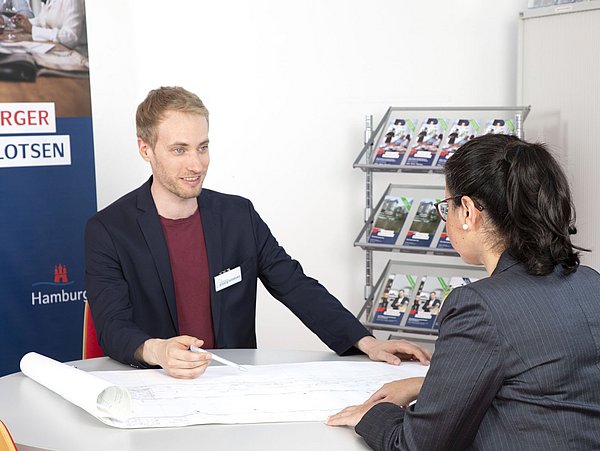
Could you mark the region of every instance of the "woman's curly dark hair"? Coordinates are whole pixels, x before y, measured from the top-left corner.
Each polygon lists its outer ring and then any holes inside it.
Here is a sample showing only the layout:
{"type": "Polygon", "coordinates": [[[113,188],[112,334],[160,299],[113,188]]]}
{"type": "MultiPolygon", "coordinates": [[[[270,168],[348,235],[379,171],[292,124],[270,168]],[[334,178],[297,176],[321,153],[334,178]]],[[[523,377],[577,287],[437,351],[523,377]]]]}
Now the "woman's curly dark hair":
{"type": "MultiPolygon", "coordinates": [[[[498,134],[488,134],[476,138],[463,145],[448,161],[445,167],[446,185],[450,195],[469,195],[484,206],[486,214],[498,234],[497,240],[514,257],[525,264],[530,274],[543,275],[551,273],[558,264],[562,266],[565,275],[576,270],[580,262],[578,250],[587,251],[571,243],[571,235],[575,234],[575,212],[567,179],[559,164],[543,144],[528,143],[514,136],[498,134]]],[[[460,198],[456,198],[456,205],[460,205],[460,198]]]]}

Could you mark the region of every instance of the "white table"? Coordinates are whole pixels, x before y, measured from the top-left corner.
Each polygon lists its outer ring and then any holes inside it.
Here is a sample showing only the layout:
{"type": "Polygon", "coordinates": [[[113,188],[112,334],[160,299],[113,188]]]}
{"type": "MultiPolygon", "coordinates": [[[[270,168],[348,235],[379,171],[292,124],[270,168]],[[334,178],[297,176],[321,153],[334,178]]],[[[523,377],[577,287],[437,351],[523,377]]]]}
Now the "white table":
{"type": "MultiPolygon", "coordinates": [[[[341,450],[348,451],[369,449],[361,437],[357,436],[352,428],[340,427],[330,427],[318,422],[245,424],[239,425],[202,425],[179,428],[137,429],[117,429],[104,424],[86,412],[20,373],[0,377],[0,419],[6,423],[20,451],[32,451],[37,449],[102,451],[141,450],[145,451],[178,449],[287,451],[302,450],[341,450]]],[[[316,361],[349,360],[366,360],[366,356],[339,357],[333,353],[325,352],[247,350],[219,350],[218,354],[235,362],[252,365],[316,361]]],[[[71,362],[69,363],[85,371],[126,370],[131,368],[108,358],[101,358],[71,362]]]]}

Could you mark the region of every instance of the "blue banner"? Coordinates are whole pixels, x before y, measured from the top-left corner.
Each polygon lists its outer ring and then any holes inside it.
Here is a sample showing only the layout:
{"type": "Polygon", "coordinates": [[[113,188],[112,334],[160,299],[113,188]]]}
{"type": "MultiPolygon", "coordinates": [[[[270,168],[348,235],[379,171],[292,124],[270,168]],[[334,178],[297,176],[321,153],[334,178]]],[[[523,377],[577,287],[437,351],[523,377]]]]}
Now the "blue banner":
{"type": "Polygon", "coordinates": [[[3,136],[0,148],[0,225],[3,235],[0,268],[0,375],[19,371],[19,360],[28,351],[35,351],[61,361],[81,358],[84,301],[86,297],[84,275],[83,234],[85,222],[96,210],[95,175],[91,117],[56,118],[56,134],[3,136]],[[18,165],[33,161],[33,165],[13,167],[15,160],[21,160],[18,165]],[[69,144],[65,146],[47,145],[57,141],[69,144]],[[71,163],[66,165],[67,153],[71,163]],[[57,162],[66,164],[51,165],[57,162]]]}
{"type": "Polygon", "coordinates": [[[21,357],[27,352],[35,351],[61,361],[80,359],[82,354],[82,338],[84,303],[86,299],[83,239],[85,222],[96,210],[95,174],[86,25],[84,2],[79,0],[74,2],[33,2],[33,11],[27,2],[13,2],[8,16],[4,16],[5,33],[0,33],[0,226],[2,236],[0,251],[0,376],[18,371],[21,357]]]}

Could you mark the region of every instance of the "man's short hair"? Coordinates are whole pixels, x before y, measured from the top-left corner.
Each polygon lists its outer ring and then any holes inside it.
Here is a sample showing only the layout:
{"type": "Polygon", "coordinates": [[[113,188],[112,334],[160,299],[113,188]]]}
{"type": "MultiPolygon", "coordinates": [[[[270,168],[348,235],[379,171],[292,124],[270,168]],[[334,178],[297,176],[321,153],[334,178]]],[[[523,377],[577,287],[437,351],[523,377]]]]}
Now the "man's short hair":
{"type": "Polygon", "coordinates": [[[167,111],[176,111],[186,113],[198,114],[204,117],[208,120],[209,113],[202,101],[197,95],[180,87],[161,87],[150,91],[142,103],[139,104],[136,113],[136,127],[137,137],[141,139],[152,147],[156,144],[158,126],[163,119],[167,111]]]}

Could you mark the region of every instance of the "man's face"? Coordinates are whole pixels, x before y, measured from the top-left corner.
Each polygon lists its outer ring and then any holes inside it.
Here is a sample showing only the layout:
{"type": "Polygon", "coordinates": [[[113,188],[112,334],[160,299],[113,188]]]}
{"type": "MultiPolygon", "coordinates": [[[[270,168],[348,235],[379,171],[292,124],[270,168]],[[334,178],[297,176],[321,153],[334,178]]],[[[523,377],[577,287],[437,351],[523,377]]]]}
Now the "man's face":
{"type": "Polygon", "coordinates": [[[154,179],[153,186],[165,198],[175,200],[196,198],[200,193],[209,165],[208,136],[208,124],[206,118],[198,114],[168,111],[157,129],[157,140],[153,148],[138,138],[139,151],[143,158],[151,164],[154,179]]]}
{"type": "Polygon", "coordinates": [[[430,298],[431,300],[435,300],[436,296],[436,293],[434,292],[430,292],[430,298]]]}

